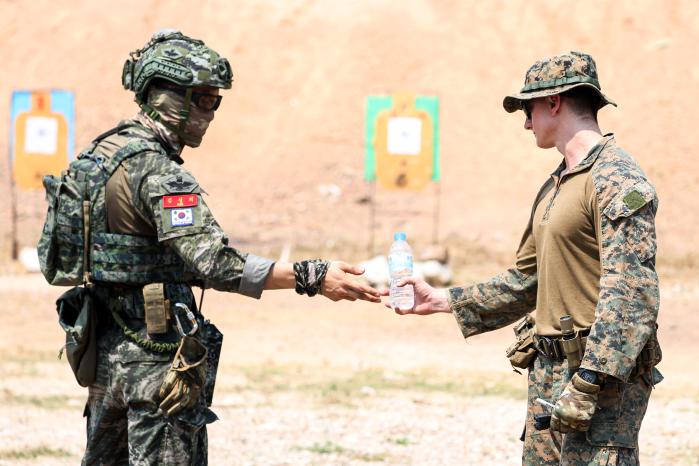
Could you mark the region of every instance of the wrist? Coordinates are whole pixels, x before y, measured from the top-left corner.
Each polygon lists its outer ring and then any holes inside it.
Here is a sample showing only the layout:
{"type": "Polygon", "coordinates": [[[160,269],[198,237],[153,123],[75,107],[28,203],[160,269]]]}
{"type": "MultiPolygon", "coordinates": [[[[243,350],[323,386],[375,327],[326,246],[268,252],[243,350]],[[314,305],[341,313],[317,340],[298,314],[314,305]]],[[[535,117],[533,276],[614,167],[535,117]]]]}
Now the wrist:
{"type": "Polygon", "coordinates": [[[447,289],[436,289],[434,292],[433,304],[434,308],[438,310],[438,312],[451,313],[450,305],[448,300],[448,296],[447,289]]]}
{"type": "Polygon", "coordinates": [[[599,376],[596,380],[598,383],[593,383],[583,378],[583,376],[590,378],[588,373],[584,371],[594,372],[584,369],[574,374],[571,380],[571,383],[574,389],[580,392],[590,395],[597,396],[601,389],[601,386],[599,385],[599,376]]]}
{"type": "Polygon", "coordinates": [[[578,375],[585,381],[591,384],[600,385],[600,378],[601,380],[600,374],[595,371],[583,368],[578,370],[578,375]]]}
{"type": "Polygon", "coordinates": [[[295,291],[299,294],[305,294],[311,297],[321,292],[324,280],[330,265],[330,262],[318,259],[306,260],[294,263],[293,268],[295,280],[295,291]]]}

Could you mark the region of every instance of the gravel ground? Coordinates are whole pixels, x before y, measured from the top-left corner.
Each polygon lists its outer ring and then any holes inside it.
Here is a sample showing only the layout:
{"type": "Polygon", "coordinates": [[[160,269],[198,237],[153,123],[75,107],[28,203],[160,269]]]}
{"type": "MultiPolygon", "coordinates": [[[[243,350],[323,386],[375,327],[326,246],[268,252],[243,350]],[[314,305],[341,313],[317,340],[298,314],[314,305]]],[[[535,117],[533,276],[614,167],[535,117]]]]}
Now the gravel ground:
{"type": "MultiPolygon", "coordinates": [[[[360,395],[346,403],[325,403],[315,394],[281,391],[273,393],[251,391],[225,394],[214,408],[220,419],[209,427],[210,465],[282,466],[287,465],[360,465],[373,464],[396,465],[519,465],[521,444],[518,439],[523,419],[523,401],[495,396],[465,397],[451,394],[402,391],[379,391],[364,386],[360,395]]],[[[84,426],[80,407],[82,399],[56,396],[44,398],[42,407],[36,407],[37,399],[30,395],[20,400],[3,381],[2,397],[5,408],[5,421],[0,429],[0,465],[54,466],[78,464],[80,458],[84,426]]],[[[651,404],[641,436],[641,458],[644,465],[699,465],[699,445],[693,430],[699,423],[699,404],[691,400],[656,400],[651,404]]]]}
{"type": "MultiPolygon", "coordinates": [[[[210,465],[273,465],[519,465],[522,444],[518,440],[524,420],[525,377],[514,375],[501,354],[512,336],[509,329],[463,341],[451,317],[404,319],[371,306],[333,303],[331,311],[323,300],[306,300],[275,292],[260,302],[218,294],[207,295],[208,314],[226,334],[213,409],[221,419],[209,427],[210,465]]],[[[8,277],[0,282],[0,291],[10,305],[4,315],[5,338],[0,339],[0,404],[3,408],[0,426],[0,465],[59,466],[79,464],[85,440],[82,409],[87,391],[76,386],[66,362],[55,359],[62,337],[51,308],[57,292],[35,278],[8,277]]],[[[666,377],[654,393],[640,437],[642,465],[699,465],[699,440],[694,431],[699,423],[699,393],[691,367],[695,367],[697,317],[687,311],[699,295],[697,287],[669,287],[664,291],[662,371],[666,377]]]]}

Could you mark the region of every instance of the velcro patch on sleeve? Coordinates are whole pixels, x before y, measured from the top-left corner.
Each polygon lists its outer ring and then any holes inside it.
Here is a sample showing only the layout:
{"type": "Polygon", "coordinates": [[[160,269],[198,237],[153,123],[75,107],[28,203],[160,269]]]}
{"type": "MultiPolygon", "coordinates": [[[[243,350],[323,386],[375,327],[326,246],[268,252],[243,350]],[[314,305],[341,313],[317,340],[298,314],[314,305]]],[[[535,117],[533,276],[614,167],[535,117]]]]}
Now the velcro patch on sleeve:
{"type": "Polygon", "coordinates": [[[624,204],[632,211],[634,211],[645,205],[647,201],[641,193],[637,190],[633,190],[624,197],[623,200],[624,204]]]}
{"type": "Polygon", "coordinates": [[[163,208],[167,209],[189,207],[198,206],[198,195],[194,194],[187,194],[185,195],[167,195],[163,196],[162,200],[162,204],[163,208]]]}

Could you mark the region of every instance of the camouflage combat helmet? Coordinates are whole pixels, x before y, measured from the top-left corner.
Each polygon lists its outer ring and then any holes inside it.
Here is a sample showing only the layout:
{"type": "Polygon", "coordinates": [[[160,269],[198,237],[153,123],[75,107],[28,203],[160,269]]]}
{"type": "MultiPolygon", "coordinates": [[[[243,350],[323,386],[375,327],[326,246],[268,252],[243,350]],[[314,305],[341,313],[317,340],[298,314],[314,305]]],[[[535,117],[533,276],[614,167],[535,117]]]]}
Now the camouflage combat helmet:
{"type": "Polygon", "coordinates": [[[599,95],[599,109],[608,104],[616,106],[614,102],[602,93],[597,73],[596,64],[590,55],[575,51],[571,51],[538,61],[532,65],[526,73],[524,86],[519,92],[505,97],[503,101],[503,106],[506,111],[511,113],[522,108],[523,101],[558,94],[577,87],[588,87],[594,89],[599,95]]]}
{"type": "Polygon", "coordinates": [[[130,57],[125,62],[122,74],[122,83],[125,89],[134,91],[138,104],[145,102],[148,87],[154,79],[163,79],[185,88],[197,86],[207,86],[226,89],[230,89],[232,82],[232,73],[229,61],[207,46],[203,41],[191,38],[174,29],[163,29],[155,33],[147,44],[142,48],[130,53],[130,57]]]}

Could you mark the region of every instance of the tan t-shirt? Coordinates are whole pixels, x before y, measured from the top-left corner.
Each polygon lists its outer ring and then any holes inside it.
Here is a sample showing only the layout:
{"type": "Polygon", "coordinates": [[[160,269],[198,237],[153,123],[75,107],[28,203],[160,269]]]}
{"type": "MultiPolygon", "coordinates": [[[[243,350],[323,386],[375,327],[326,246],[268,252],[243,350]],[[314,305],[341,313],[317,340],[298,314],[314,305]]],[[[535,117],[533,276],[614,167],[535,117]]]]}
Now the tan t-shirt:
{"type": "Polygon", "coordinates": [[[570,172],[560,177],[562,166],[551,177],[547,185],[548,190],[540,200],[533,213],[531,233],[518,254],[526,256],[535,255],[538,278],[536,321],[537,334],[551,336],[560,336],[559,318],[567,314],[571,316],[577,329],[588,328],[592,325],[599,296],[600,266],[598,237],[599,227],[599,212],[593,183],[590,174],[591,166],[570,172]]]}
{"type": "Polygon", "coordinates": [[[656,239],[655,226],[658,199],[654,188],[633,158],[616,144],[612,135],[605,135],[578,166],[562,177],[563,163],[541,189],[519,248],[516,265],[485,282],[447,290],[450,307],[465,338],[511,324],[528,313],[535,311],[537,334],[560,337],[560,315],[571,314],[577,329],[590,329],[581,367],[611,375],[625,381],[630,377],[640,353],[655,331],[659,304],[658,279],[655,270],[656,239]]]}

